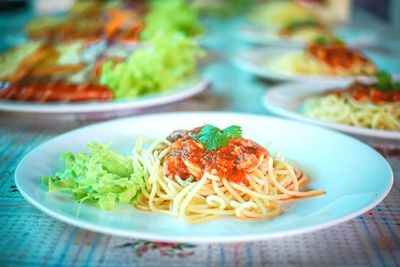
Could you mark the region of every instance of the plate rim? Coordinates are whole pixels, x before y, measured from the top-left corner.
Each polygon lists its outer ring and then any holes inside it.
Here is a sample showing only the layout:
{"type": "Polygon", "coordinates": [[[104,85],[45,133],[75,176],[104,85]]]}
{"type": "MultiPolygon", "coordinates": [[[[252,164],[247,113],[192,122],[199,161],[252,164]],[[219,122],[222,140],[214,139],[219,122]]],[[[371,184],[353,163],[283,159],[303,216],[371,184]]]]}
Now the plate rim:
{"type": "MultiPolygon", "coordinates": [[[[325,87],[329,85],[333,87],[339,85],[343,85],[343,83],[335,82],[331,81],[319,82],[315,82],[310,81],[306,82],[299,82],[295,83],[291,82],[282,84],[275,86],[270,87],[268,91],[265,92],[262,98],[262,103],[264,108],[272,112],[277,115],[290,119],[305,123],[319,126],[347,133],[370,138],[375,138],[387,140],[400,140],[400,132],[371,129],[337,123],[331,122],[327,122],[318,120],[311,118],[305,116],[299,112],[293,112],[278,106],[273,103],[275,101],[271,101],[271,95],[277,92],[285,90],[294,90],[298,92],[302,90],[297,87],[318,87],[325,87]],[[326,83],[325,86],[321,84],[326,83]]],[[[291,98],[294,100],[299,100],[299,96],[291,98]]],[[[327,88],[323,89],[318,89],[320,92],[329,89],[327,88]]],[[[302,104],[305,101],[301,101],[302,104]]]]}
{"type": "Polygon", "coordinates": [[[114,100],[107,102],[96,101],[77,103],[41,103],[23,102],[0,100],[0,111],[9,112],[40,114],[85,114],[107,112],[115,112],[125,110],[137,110],[145,108],[155,107],[160,105],[169,104],[192,97],[206,90],[211,83],[209,80],[203,77],[196,77],[192,79],[179,84],[170,90],[158,93],[141,96],[137,98],[122,100],[114,100]]]}
{"type": "Polygon", "coordinates": [[[288,120],[267,115],[253,114],[248,114],[240,112],[215,112],[209,111],[207,112],[175,112],[148,114],[133,117],[121,118],[93,124],[85,126],[65,132],[50,139],[40,144],[27,153],[19,162],[14,173],[14,180],[17,188],[25,200],[44,213],[62,222],[87,230],[110,235],[128,238],[135,238],[153,241],[172,242],[179,242],[196,244],[215,243],[225,243],[248,242],[274,239],[303,234],[324,229],[334,225],[339,224],[354,218],[368,211],[380,203],[389,193],[392,187],[394,179],[393,171],[389,163],[382,155],[375,151],[368,145],[348,135],[318,126],[301,123],[302,122],[288,120]],[[380,196],[366,206],[339,218],[326,222],[311,226],[302,227],[294,229],[272,233],[265,233],[249,234],[237,237],[231,236],[220,236],[216,238],[209,236],[202,237],[200,236],[195,237],[166,235],[161,235],[150,233],[145,233],[134,230],[121,230],[105,226],[100,226],[85,222],[80,219],[70,218],[52,211],[45,206],[35,201],[28,193],[23,190],[23,186],[20,183],[19,173],[21,170],[23,163],[33,151],[45,145],[58,139],[62,139],[65,135],[97,127],[111,123],[119,123],[125,120],[126,121],[140,117],[153,117],[177,115],[190,115],[195,114],[210,115],[214,114],[221,115],[232,115],[246,117],[254,117],[271,119],[287,123],[301,125],[309,128],[313,128],[334,133],[343,137],[351,139],[361,145],[366,146],[374,152],[382,159],[389,173],[389,177],[387,186],[380,196]]]}

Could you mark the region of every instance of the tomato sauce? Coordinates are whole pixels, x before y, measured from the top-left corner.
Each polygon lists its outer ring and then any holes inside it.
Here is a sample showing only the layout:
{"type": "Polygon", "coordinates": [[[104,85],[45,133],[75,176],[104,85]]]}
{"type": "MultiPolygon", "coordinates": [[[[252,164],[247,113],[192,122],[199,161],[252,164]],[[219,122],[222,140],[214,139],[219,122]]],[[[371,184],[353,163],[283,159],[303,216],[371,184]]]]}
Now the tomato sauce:
{"type": "Polygon", "coordinates": [[[322,45],[314,44],[310,44],[307,49],[309,53],[328,64],[329,66],[334,67],[350,68],[357,64],[364,63],[368,63],[373,64],[364,55],[359,52],[348,47],[342,44],[322,45]]]}
{"type": "Polygon", "coordinates": [[[231,139],[227,146],[221,147],[213,151],[209,151],[201,144],[192,139],[180,138],[174,142],[166,156],[166,160],[167,174],[174,175],[179,175],[182,179],[186,179],[191,175],[184,162],[187,161],[201,169],[200,175],[198,175],[194,178],[200,179],[205,171],[212,174],[236,183],[248,185],[248,181],[245,174],[258,165],[261,157],[267,157],[268,153],[265,148],[250,140],[246,139],[231,139]]]}
{"type": "Polygon", "coordinates": [[[370,101],[374,103],[391,102],[400,102],[400,90],[392,90],[385,92],[376,89],[376,85],[372,84],[365,84],[357,82],[349,86],[349,88],[345,90],[333,90],[332,92],[339,96],[344,93],[348,93],[357,101],[366,101],[364,100],[370,101]]]}

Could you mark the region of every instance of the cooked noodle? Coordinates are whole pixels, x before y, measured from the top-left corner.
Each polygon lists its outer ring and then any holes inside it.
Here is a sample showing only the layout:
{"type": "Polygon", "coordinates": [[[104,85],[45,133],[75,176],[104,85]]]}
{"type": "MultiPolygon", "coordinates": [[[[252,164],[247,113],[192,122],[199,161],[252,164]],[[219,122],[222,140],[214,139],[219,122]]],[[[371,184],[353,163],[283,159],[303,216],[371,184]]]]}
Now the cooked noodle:
{"type": "Polygon", "coordinates": [[[351,68],[339,67],[341,66],[332,67],[323,61],[316,58],[311,55],[305,51],[298,51],[284,54],[273,57],[265,63],[265,67],[273,71],[285,73],[290,74],[313,75],[345,76],[362,75],[373,75],[376,71],[375,67],[371,64],[363,63],[354,64],[351,68]]]}
{"type": "Polygon", "coordinates": [[[310,197],[323,194],[323,191],[317,190],[304,192],[299,189],[308,183],[309,178],[297,168],[282,158],[276,158],[270,155],[260,157],[257,165],[246,173],[248,185],[236,183],[202,170],[189,161],[184,162],[190,174],[189,178],[183,179],[177,175],[166,175],[165,158],[169,151],[172,143],[167,140],[154,141],[149,150],[142,150],[142,142],[139,138],[133,156],[134,165],[143,168],[146,172],[147,179],[142,189],[142,194],[135,206],[139,209],[162,213],[181,218],[190,223],[197,223],[207,221],[219,216],[235,216],[241,218],[272,218],[282,213],[280,202],[285,199],[310,197]]]}
{"type": "Polygon", "coordinates": [[[357,101],[348,94],[342,94],[340,97],[335,94],[330,94],[325,96],[312,97],[306,100],[304,104],[304,112],[307,116],[324,121],[334,122],[367,128],[394,131],[400,131],[400,103],[381,103],[377,104],[367,101],[357,101]]]}

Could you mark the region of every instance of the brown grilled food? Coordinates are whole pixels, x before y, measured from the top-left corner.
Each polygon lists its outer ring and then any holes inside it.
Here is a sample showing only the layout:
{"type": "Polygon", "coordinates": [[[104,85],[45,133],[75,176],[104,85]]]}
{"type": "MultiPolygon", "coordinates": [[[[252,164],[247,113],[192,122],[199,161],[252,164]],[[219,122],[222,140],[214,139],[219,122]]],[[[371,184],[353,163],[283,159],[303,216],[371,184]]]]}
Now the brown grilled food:
{"type": "Polygon", "coordinates": [[[0,90],[0,99],[31,102],[73,102],[96,101],[94,100],[103,101],[107,101],[112,99],[112,91],[108,88],[104,86],[95,84],[76,84],[57,82],[49,83],[43,84],[39,83],[33,84],[13,84],[6,88],[7,89],[0,90]]]}

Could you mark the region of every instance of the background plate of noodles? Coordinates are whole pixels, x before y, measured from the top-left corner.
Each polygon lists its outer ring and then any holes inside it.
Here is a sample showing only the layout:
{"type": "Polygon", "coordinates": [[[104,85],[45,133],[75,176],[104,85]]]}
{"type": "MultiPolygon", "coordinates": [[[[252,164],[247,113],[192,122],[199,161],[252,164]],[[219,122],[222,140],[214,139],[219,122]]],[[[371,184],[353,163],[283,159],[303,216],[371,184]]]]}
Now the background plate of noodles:
{"type": "Polygon", "coordinates": [[[39,146],[26,155],[19,164],[15,174],[16,184],[21,193],[31,204],[52,217],[75,226],[98,232],[120,236],[153,240],[200,243],[209,242],[236,242],[269,239],[310,232],[337,224],[358,216],[378,204],[388,193],[392,185],[393,175],[390,167],[383,157],[366,145],[352,138],[330,130],[294,122],[263,116],[234,113],[220,113],[205,112],[201,113],[171,113],[142,116],[109,121],[92,125],[63,134],[39,146]],[[292,201],[287,203],[283,213],[273,219],[241,219],[227,216],[203,223],[187,224],[182,220],[162,214],[138,210],[127,204],[119,204],[111,211],[104,211],[97,206],[86,203],[80,204],[64,193],[49,193],[45,185],[40,182],[42,176],[53,173],[63,165],[58,157],[61,152],[68,151],[75,153],[87,151],[85,145],[89,142],[112,143],[113,150],[129,154],[134,146],[135,138],[140,136],[154,140],[163,139],[173,131],[179,129],[190,129],[208,123],[223,128],[233,124],[241,125],[244,136],[263,146],[270,144],[268,151],[279,152],[298,166],[311,177],[310,188],[322,189],[327,193],[316,197],[292,201]]]}
{"type": "Polygon", "coordinates": [[[381,143],[383,142],[389,144],[400,140],[400,131],[394,131],[366,128],[328,121],[324,121],[309,117],[304,114],[304,104],[307,99],[319,95],[325,91],[336,88],[345,88],[351,83],[344,81],[340,82],[336,81],[322,81],[314,82],[311,81],[307,82],[285,84],[274,87],[265,94],[263,101],[265,108],[281,116],[334,129],[354,135],[367,141],[375,141],[381,143]]]}
{"type": "MultiPolygon", "coordinates": [[[[279,47],[281,48],[265,48],[253,49],[240,52],[235,56],[234,61],[236,66],[245,71],[255,75],[269,80],[278,81],[306,81],[317,80],[348,81],[352,81],[357,78],[370,78],[374,70],[368,69],[371,75],[354,75],[344,72],[338,75],[330,73],[331,69],[321,62],[312,59],[299,48],[279,47]]],[[[400,73],[400,64],[386,55],[382,55],[371,52],[367,52],[367,57],[375,64],[377,69],[383,69],[393,74],[400,73]]]]}

